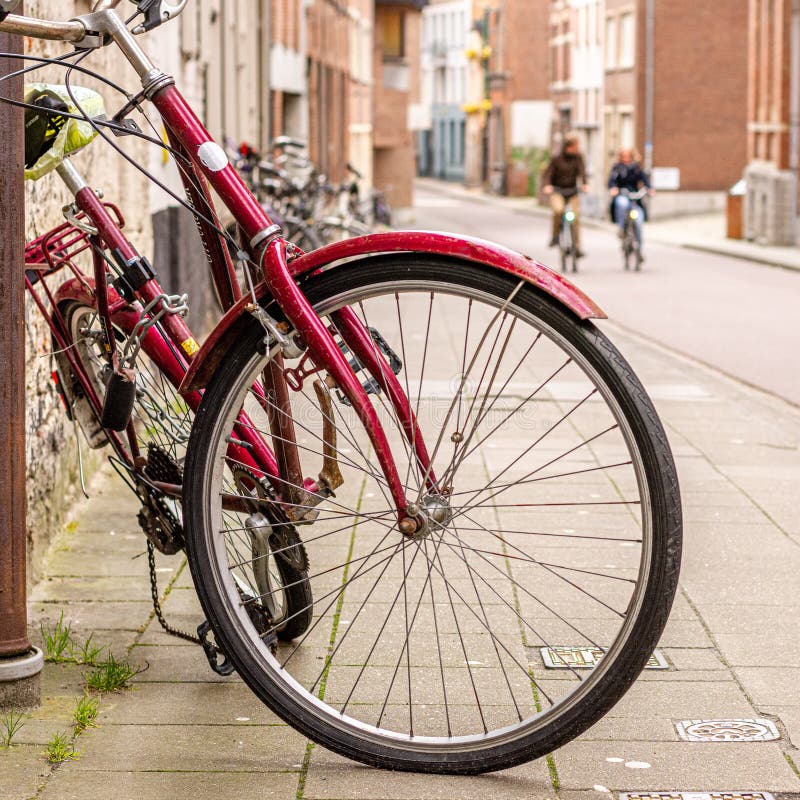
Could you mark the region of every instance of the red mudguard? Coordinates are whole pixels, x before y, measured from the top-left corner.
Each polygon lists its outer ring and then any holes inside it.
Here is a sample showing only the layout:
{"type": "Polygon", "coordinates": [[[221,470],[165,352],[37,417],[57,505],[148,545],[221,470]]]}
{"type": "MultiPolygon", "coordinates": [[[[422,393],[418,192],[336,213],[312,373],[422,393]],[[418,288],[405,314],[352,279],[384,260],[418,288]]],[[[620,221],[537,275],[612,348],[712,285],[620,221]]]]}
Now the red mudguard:
{"type": "MultiPolygon", "coordinates": [[[[290,263],[292,275],[299,278],[321,270],[345,269],[354,262],[392,252],[410,252],[440,255],[486,265],[510,274],[530,283],[559,301],[580,319],[606,319],[603,311],[575,286],[550,269],[528,257],[506,248],[481,239],[431,232],[405,231],[393,231],[354,238],[332,244],[306,254],[290,263]]],[[[246,296],[227,312],[203,344],[200,351],[192,362],[180,389],[181,394],[204,388],[218,365],[238,335],[238,330],[252,298],[246,296]]],[[[260,302],[269,293],[266,285],[262,283],[255,288],[257,297],[260,302]]]]}

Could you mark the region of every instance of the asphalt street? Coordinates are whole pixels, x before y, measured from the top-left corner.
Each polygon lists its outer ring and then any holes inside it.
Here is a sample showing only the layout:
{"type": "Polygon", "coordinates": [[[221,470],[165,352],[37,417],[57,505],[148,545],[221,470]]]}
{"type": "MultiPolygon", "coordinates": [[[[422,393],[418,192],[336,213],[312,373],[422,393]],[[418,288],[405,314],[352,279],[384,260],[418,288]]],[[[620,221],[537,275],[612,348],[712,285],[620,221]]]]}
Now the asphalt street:
{"type": "MultiPolygon", "coordinates": [[[[579,274],[568,276],[603,308],[615,324],[800,406],[800,272],[750,263],[732,257],[692,251],[669,245],[648,243],[645,226],[646,261],[642,273],[625,273],[618,239],[609,230],[584,226],[584,249],[588,255],[579,264],[579,274]]],[[[548,248],[549,219],[481,196],[471,197],[444,184],[427,181],[417,186],[415,201],[415,228],[468,234],[495,241],[520,251],[545,264],[558,268],[558,252],[548,248]]]]}

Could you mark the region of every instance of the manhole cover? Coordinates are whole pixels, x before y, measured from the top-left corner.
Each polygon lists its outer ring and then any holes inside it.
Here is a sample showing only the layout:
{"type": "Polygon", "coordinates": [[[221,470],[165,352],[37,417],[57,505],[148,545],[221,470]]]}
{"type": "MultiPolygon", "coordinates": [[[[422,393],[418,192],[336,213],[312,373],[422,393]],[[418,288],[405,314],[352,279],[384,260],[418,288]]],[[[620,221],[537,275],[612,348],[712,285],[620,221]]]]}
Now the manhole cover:
{"type": "Polygon", "coordinates": [[[683,741],[742,742],[757,742],[772,741],[780,738],[780,734],[773,723],[766,719],[721,719],[717,720],[685,720],[674,723],[679,736],[683,741]]]}
{"type": "Polygon", "coordinates": [[[619,794],[620,800],[774,800],[773,795],[766,792],[758,792],[736,791],[731,792],[713,791],[711,792],[658,792],[624,793],[619,794]]]}
{"type": "MultiPolygon", "coordinates": [[[[600,648],[559,646],[541,648],[541,654],[546,668],[553,669],[590,669],[596,666],[603,656],[604,651],[600,648]]],[[[646,665],[645,669],[669,669],[668,665],[662,654],[656,650],[646,665]]]]}

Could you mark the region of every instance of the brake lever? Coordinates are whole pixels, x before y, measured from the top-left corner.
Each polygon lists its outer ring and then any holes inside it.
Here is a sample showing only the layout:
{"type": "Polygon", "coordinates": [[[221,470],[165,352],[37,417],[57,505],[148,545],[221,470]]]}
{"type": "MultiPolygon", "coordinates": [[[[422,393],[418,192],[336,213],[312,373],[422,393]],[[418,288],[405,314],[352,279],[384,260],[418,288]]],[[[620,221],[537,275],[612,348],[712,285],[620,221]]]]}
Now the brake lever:
{"type": "Polygon", "coordinates": [[[187,4],[189,0],[180,0],[176,3],[169,3],[163,0],[133,0],[138,7],[140,12],[144,14],[145,20],[133,29],[133,33],[137,35],[149,31],[174,18],[182,12],[187,4]]]}

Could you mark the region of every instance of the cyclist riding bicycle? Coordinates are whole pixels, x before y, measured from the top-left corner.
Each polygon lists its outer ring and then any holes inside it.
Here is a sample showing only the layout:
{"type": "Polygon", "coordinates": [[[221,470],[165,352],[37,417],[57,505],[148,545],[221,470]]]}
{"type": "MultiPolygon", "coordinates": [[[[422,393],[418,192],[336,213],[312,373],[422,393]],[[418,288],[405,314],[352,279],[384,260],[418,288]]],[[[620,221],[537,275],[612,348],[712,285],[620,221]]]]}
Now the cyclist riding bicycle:
{"type": "Polygon", "coordinates": [[[551,160],[542,177],[544,193],[549,196],[551,208],[553,212],[552,233],[550,247],[558,246],[562,215],[568,205],[576,216],[573,224],[573,235],[578,257],[585,256],[581,248],[580,225],[580,210],[579,193],[588,191],[585,162],[580,150],[579,138],[571,136],[565,140],[562,152],[551,160]]]}
{"type": "Polygon", "coordinates": [[[640,250],[642,246],[642,227],[647,215],[647,209],[641,197],[635,198],[629,197],[643,188],[647,190],[647,195],[651,196],[655,193],[651,187],[649,179],[639,162],[635,159],[633,149],[624,148],[619,151],[619,160],[612,168],[608,182],[608,186],[612,200],[611,205],[611,213],[612,219],[619,227],[619,237],[624,238],[626,222],[633,202],[638,204],[643,212],[635,217],[635,234],[640,250]]]}

